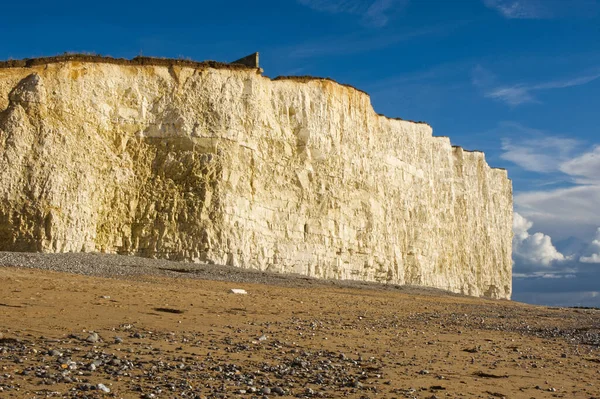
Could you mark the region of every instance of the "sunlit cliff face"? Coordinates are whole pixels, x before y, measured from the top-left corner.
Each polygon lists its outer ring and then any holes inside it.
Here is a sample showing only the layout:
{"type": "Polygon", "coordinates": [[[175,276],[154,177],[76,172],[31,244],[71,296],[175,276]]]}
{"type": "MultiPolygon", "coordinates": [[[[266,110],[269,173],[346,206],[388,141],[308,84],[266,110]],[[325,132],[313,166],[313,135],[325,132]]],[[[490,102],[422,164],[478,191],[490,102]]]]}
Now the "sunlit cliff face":
{"type": "Polygon", "coordinates": [[[217,263],[282,272],[293,272],[324,278],[350,279],[431,286],[477,296],[510,298],[511,289],[512,189],[505,171],[489,168],[481,152],[468,152],[452,145],[447,137],[433,137],[429,125],[391,119],[375,114],[366,93],[325,80],[270,80],[253,69],[240,70],[170,66],[131,66],[84,62],[60,62],[32,68],[0,68],[0,249],[50,252],[95,251],[217,263]]]}

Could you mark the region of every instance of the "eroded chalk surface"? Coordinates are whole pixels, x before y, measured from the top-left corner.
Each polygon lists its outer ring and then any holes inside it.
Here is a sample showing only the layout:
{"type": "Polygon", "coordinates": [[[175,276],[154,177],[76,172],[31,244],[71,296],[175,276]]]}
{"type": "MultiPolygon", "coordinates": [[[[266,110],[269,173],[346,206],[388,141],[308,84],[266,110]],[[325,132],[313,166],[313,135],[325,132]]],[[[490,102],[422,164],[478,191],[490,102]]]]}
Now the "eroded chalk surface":
{"type": "Polygon", "coordinates": [[[324,278],[350,279],[431,286],[476,296],[510,298],[511,290],[512,186],[505,171],[488,167],[483,154],[452,147],[449,138],[433,136],[429,125],[391,119],[375,114],[367,94],[327,80],[272,80],[252,70],[125,65],[85,62],[61,62],[29,68],[0,68],[0,250],[57,252],[93,251],[225,264],[263,270],[298,273],[324,278]]]}

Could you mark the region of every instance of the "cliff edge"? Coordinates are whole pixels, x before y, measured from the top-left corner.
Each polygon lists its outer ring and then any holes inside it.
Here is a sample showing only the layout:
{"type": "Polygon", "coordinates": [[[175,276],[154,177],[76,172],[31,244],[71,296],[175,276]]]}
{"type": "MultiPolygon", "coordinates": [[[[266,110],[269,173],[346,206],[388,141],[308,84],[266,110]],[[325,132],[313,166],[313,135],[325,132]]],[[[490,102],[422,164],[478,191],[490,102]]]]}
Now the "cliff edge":
{"type": "Polygon", "coordinates": [[[375,114],[366,93],[325,79],[268,79],[256,68],[218,63],[144,62],[117,62],[94,59],[57,59],[45,62],[5,63],[0,67],[0,250],[57,252],[93,251],[216,263],[281,272],[293,272],[320,277],[430,286],[476,296],[511,298],[512,185],[505,171],[488,167],[483,154],[452,147],[447,137],[433,137],[430,125],[391,119],[375,114]]]}

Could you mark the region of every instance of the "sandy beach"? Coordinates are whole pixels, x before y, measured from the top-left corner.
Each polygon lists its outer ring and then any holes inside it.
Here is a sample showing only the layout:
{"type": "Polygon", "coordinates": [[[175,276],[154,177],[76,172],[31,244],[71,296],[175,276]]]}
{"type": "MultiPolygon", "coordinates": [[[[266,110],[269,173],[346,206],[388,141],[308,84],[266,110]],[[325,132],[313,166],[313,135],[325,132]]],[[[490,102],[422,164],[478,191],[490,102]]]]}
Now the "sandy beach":
{"type": "Polygon", "coordinates": [[[239,398],[289,397],[324,398],[600,398],[600,311],[588,309],[562,309],[459,296],[437,290],[315,280],[299,276],[285,276],[207,265],[194,265],[119,256],[80,254],[50,255],[0,253],[0,398],[78,397],[151,398],[239,398]],[[231,289],[244,289],[248,294],[231,294],[231,289]]]}

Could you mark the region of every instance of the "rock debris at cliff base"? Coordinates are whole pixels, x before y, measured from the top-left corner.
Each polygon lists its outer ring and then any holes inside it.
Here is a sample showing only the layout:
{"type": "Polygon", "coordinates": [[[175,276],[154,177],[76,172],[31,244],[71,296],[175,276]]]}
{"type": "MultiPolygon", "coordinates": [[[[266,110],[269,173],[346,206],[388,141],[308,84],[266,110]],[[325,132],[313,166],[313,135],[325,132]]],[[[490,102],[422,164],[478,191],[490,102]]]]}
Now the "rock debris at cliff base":
{"type": "MultiPolygon", "coordinates": [[[[0,396],[10,398],[33,397],[107,397],[140,398],[179,397],[200,398],[227,397],[238,398],[287,397],[310,398],[497,398],[598,398],[600,328],[597,311],[540,307],[451,295],[425,295],[380,289],[375,285],[363,289],[334,287],[320,280],[309,289],[298,277],[263,274],[278,285],[241,282],[230,272],[231,281],[211,281],[188,278],[168,278],[154,273],[165,263],[146,259],[145,273],[109,278],[91,276],[109,269],[100,256],[76,254],[81,275],[34,269],[70,256],[66,255],[12,258],[11,263],[28,263],[26,267],[1,267],[0,272],[0,298],[3,320],[0,330],[0,396]],[[245,289],[249,295],[238,296],[228,293],[233,286],[245,289]]],[[[117,257],[105,257],[108,264],[117,257]]]]}
{"type": "Polygon", "coordinates": [[[213,64],[103,62],[97,59],[72,59],[61,62],[16,64],[0,71],[0,250],[55,252],[102,252],[209,263],[326,278],[428,286],[474,296],[511,298],[512,187],[505,171],[488,167],[483,154],[453,147],[447,137],[433,137],[429,125],[385,118],[374,112],[367,94],[325,79],[270,79],[259,74],[257,69],[213,64]]]}

